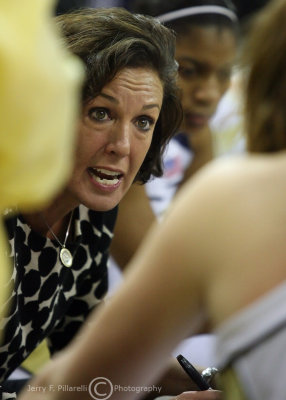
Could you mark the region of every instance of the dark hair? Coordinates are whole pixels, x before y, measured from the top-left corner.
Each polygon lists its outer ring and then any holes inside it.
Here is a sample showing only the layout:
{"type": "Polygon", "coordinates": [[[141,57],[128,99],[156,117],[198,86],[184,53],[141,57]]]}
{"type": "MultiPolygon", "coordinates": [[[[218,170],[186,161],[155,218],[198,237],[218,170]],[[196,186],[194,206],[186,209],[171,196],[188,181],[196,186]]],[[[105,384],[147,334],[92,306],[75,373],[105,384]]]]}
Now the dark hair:
{"type": "MultiPolygon", "coordinates": [[[[132,5],[132,11],[157,17],[170,12],[190,7],[209,5],[212,6],[220,6],[236,13],[236,9],[231,0],[174,0],[170,1],[162,0],[133,0],[132,5]]],[[[229,28],[233,33],[236,38],[239,34],[238,23],[223,15],[214,13],[208,13],[204,14],[201,14],[183,17],[179,19],[175,19],[171,21],[165,22],[165,25],[172,29],[179,34],[184,34],[192,25],[207,26],[214,25],[220,28],[229,28]]]]}
{"type": "Polygon", "coordinates": [[[286,33],[285,29],[286,11],[286,2],[279,0],[272,0],[268,4],[255,18],[246,45],[244,59],[247,68],[250,67],[246,90],[246,99],[245,112],[246,128],[248,144],[248,150],[252,152],[260,152],[265,153],[278,151],[286,149],[286,71],[286,33]]]}
{"type": "Polygon", "coordinates": [[[182,112],[176,83],[177,73],[177,64],[174,58],[175,50],[175,35],[157,20],[151,17],[133,14],[122,8],[95,9],[87,8],[56,17],[56,20],[66,40],[68,48],[82,59],[86,67],[86,78],[83,90],[83,102],[86,103],[99,94],[103,87],[114,78],[117,73],[124,68],[148,67],[156,71],[163,85],[163,102],[161,112],[155,128],[151,145],[142,165],[135,180],[144,183],[148,181],[151,175],[162,176],[162,154],[167,143],[176,132],[182,120],[182,112]]]}

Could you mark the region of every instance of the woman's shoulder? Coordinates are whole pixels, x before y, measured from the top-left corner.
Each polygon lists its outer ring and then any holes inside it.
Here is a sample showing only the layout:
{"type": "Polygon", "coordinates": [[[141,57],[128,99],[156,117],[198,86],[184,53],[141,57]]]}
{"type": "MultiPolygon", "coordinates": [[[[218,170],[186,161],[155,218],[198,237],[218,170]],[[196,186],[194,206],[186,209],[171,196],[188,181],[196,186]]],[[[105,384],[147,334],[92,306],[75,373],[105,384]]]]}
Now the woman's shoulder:
{"type": "Polygon", "coordinates": [[[286,166],[286,155],[284,152],[273,155],[263,154],[248,154],[218,158],[199,171],[186,185],[185,190],[187,196],[196,194],[205,198],[206,202],[216,199],[222,202],[230,197],[234,196],[239,200],[251,196],[255,196],[261,192],[269,191],[274,193],[277,188],[281,189],[281,183],[285,180],[286,166]]]}
{"type": "Polygon", "coordinates": [[[202,169],[183,186],[169,212],[174,214],[173,222],[177,219],[176,225],[185,226],[187,230],[203,229],[205,233],[210,232],[211,226],[215,226],[217,231],[226,232],[234,226],[249,226],[249,221],[259,220],[259,216],[264,215],[263,220],[273,219],[273,213],[281,214],[286,209],[280,191],[286,188],[285,176],[286,172],[286,156],[271,156],[242,155],[215,160],[202,169]]]}
{"type": "Polygon", "coordinates": [[[241,156],[234,156],[217,159],[209,163],[198,171],[195,175],[190,178],[182,188],[178,196],[178,201],[190,201],[189,206],[199,207],[197,208],[207,207],[209,202],[211,204],[217,201],[220,203],[225,201],[227,196],[236,195],[246,184],[249,178],[248,172],[251,167],[252,161],[249,157],[240,155],[241,156]]]}

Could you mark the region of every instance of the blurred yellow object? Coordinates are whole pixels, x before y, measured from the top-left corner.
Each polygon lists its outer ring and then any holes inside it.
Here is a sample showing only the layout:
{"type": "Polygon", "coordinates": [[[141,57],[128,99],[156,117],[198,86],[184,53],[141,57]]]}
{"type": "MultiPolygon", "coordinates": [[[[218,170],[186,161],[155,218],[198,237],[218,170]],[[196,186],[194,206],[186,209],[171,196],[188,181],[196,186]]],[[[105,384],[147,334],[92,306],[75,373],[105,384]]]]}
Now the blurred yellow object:
{"type": "MultiPolygon", "coordinates": [[[[15,2],[4,0],[0,0],[0,157],[0,219],[6,207],[16,206],[21,210],[35,209],[47,203],[56,193],[68,177],[71,170],[75,137],[76,122],[79,108],[79,90],[83,75],[81,63],[65,49],[57,33],[52,17],[54,4],[54,0],[28,0],[15,2]]],[[[3,304],[3,283],[8,278],[4,276],[7,269],[7,258],[5,254],[5,239],[1,220],[0,223],[0,304],[3,304]]]]}
{"type": "Polygon", "coordinates": [[[50,353],[47,344],[46,340],[43,340],[29,356],[21,365],[21,366],[29,372],[33,374],[35,374],[39,372],[40,368],[50,360],[50,353]]]}
{"type": "Polygon", "coordinates": [[[75,122],[78,115],[78,92],[80,69],[79,62],[66,51],[57,36],[55,27],[52,19],[53,1],[49,0],[34,1],[30,0],[16,3],[4,0],[0,0],[0,75],[1,79],[0,104],[1,115],[0,146],[0,184],[1,190],[0,207],[9,207],[16,202],[21,209],[34,207],[49,200],[50,196],[54,194],[67,178],[71,166],[74,141],[75,122]]]}

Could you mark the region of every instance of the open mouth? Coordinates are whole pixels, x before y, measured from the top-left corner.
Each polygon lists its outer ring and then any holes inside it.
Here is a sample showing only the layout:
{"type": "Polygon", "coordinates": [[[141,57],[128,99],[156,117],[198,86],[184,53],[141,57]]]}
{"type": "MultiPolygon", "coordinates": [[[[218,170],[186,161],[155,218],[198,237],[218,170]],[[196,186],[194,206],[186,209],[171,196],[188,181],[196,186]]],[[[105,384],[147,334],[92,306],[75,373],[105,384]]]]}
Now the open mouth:
{"type": "Polygon", "coordinates": [[[121,173],[101,168],[93,168],[91,167],[87,169],[89,173],[95,181],[102,185],[109,186],[113,186],[119,183],[120,179],[123,177],[123,174],[121,173]]]}

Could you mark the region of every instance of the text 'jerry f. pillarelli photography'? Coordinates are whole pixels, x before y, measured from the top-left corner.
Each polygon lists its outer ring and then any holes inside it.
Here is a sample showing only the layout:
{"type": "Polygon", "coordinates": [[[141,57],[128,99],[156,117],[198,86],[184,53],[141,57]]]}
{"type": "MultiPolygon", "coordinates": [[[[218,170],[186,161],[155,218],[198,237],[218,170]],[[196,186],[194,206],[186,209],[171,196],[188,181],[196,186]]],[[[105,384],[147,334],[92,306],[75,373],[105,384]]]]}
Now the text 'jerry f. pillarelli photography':
{"type": "Polygon", "coordinates": [[[46,386],[39,386],[27,385],[27,391],[32,392],[46,393],[51,392],[88,392],[91,399],[100,400],[106,400],[116,395],[116,392],[132,392],[137,394],[156,393],[160,394],[162,387],[153,385],[149,386],[130,386],[132,385],[125,386],[117,384],[115,386],[108,378],[102,377],[96,377],[87,385],[72,386],[67,384],[55,385],[51,384],[46,386]]]}

